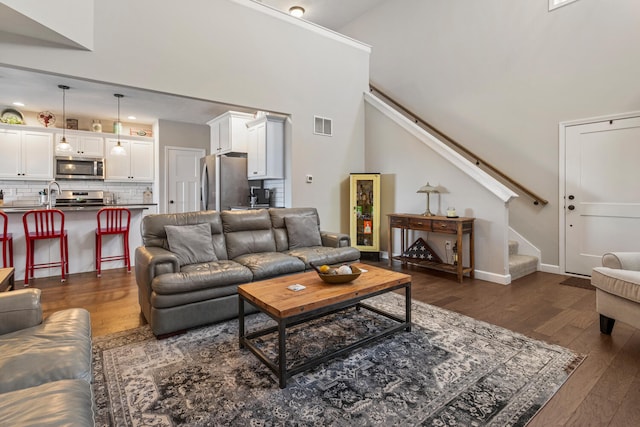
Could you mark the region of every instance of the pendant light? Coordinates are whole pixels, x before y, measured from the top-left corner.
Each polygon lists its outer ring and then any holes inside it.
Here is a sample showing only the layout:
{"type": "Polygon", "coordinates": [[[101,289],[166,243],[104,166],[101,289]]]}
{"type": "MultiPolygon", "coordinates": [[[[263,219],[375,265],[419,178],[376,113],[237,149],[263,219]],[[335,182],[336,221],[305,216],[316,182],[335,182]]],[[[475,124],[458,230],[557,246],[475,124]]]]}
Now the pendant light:
{"type": "Polygon", "coordinates": [[[67,142],[65,133],[66,129],[66,91],[71,87],[64,85],[58,85],[59,88],[62,89],[63,97],[63,108],[62,133],[62,137],[61,141],[57,144],[56,149],[57,152],[70,153],[74,152],[72,146],[67,142]]]}
{"type": "Polygon", "coordinates": [[[122,126],[120,120],[120,99],[125,96],[121,94],[113,94],[117,99],[117,121],[115,126],[117,133],[117,144],[110,150],[110,154],[116,156],[124,156],[127,154],[125,149],[122,146],[120,140],[120,132],[122,126]]]}

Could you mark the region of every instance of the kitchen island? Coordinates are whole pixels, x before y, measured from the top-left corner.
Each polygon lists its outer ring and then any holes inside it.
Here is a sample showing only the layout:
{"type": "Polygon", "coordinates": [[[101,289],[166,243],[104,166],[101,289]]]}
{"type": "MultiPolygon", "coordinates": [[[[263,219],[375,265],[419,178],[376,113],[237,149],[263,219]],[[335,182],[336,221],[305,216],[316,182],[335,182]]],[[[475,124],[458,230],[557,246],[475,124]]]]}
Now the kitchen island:
{"type": "MultiPolygon", "coordinates": [[[[83,206],[79,207],[55,207],[65,213],[65,227],[68,233],[69,261],[69,274],[95,271],[95,230],[97,226],[97,213],[101,206],[83,206]]],[[[44,208],[40,206],[14,205],[5,205],[0,207],[9,217],[8,231],[13,233],[14,246],[13,250],[14,254],[15,280],[21,282],[16,286],[20,288],[24,279],[26,258],[26,245],[22,217],[27,210],[44,208]]],[[[143,217],[148,214],[157,213],[157,203],[143,204],[110,205],[110,207],[127,207],[131,212],[131,219],[129,239],[130,251],[132,255],[136,248],[142,245],[140,230],[140,225],[143,217]]],[[[37,241],[35,248],[35,259],[37,263],[59,261],[59,248],[57,239],[37,241]]],[[[121,236],[103,236],[103,255],[117,254],[122,253],[121,236]]],[[[44,268],[35,271],[35,278],[41,277],[60,276],[60,268],[44,268]]],[[[108,269],[120,268],[124,267],[124,262],[120,261],[102,263],[103,274],[108,269]]],[[[134,261],[132,256],[131,261],[133,267],[134,261]]],[[[32,283],[37,286],[37,282],[32,283]]]]}

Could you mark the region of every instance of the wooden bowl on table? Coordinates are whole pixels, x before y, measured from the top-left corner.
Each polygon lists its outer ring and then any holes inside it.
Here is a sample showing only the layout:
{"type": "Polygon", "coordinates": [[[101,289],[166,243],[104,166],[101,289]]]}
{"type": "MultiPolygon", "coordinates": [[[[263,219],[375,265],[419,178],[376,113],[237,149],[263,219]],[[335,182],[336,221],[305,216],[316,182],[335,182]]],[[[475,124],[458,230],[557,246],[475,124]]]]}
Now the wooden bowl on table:
{"type": "Polygon", "coordinates": [[[348,283],[358,278],[362,272],[358,267],[353,266],[349,266],[353,272],[350,274],[326,273],[320,272],[319,268],[312,264],[310,264],[316,271],[318,275],[325,283],[332,284],[341,284],[348,283]]]}

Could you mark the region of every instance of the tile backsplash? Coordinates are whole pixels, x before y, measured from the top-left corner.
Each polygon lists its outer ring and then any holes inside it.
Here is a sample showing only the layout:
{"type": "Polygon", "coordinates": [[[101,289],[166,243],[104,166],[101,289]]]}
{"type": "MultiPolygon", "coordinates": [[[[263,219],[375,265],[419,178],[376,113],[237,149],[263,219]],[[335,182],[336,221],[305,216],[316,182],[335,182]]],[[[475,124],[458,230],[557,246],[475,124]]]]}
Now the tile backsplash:
{"type": "MultiPolygon", "coordinates": [[[[119,204],[138,204],[143,202],[143,193],[148,188],[155,192],[152,183],[127,183],[95,181],[81,181],[57,180],[62,190],[100,190],[112,192],[116,195],[119,204]]],[[[38,205],[39,199],[39,192],[46,188],[50,181],[40,181],[0,180],[0,187],[3,191],[5,204],[16,202],[27,204],[31,202],[38,205]]],[[[156,200],[154,193],[154,201],[156,200]]]]}

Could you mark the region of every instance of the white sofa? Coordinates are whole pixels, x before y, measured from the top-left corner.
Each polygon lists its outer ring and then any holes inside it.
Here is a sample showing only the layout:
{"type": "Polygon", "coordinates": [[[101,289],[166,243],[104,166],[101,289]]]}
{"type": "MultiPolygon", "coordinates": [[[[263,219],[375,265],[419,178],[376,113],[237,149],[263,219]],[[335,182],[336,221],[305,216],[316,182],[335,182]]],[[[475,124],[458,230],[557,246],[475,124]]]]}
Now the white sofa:
{"type": "Polygon", "coordinates": [[[600,331],[604,334],[611,335],[616,319],[640,329],[640,252],[611,252],[603,255],[602,262],[602,267],[597,267],[592,270],[591,282],[596,288],[596,309],[600,316],[600,331]]]}

